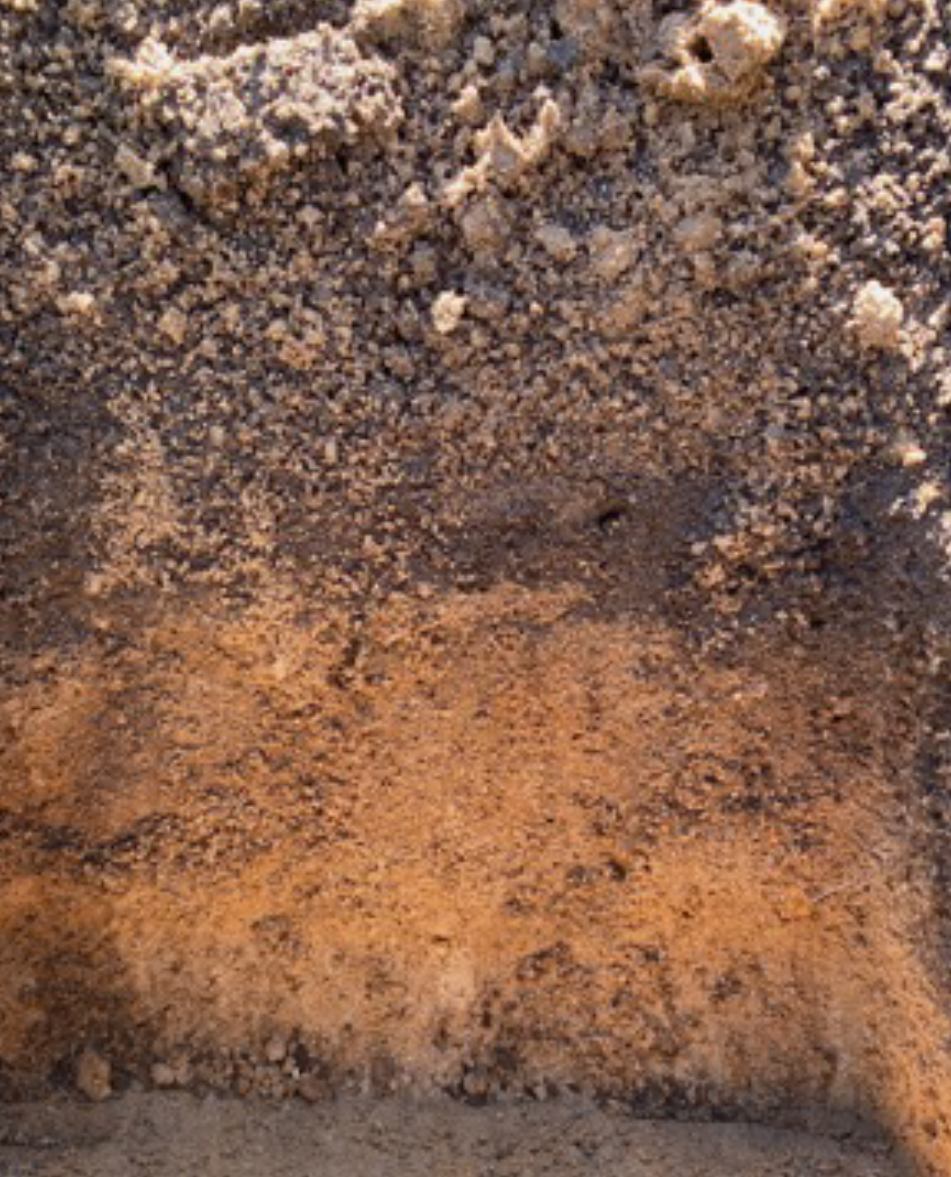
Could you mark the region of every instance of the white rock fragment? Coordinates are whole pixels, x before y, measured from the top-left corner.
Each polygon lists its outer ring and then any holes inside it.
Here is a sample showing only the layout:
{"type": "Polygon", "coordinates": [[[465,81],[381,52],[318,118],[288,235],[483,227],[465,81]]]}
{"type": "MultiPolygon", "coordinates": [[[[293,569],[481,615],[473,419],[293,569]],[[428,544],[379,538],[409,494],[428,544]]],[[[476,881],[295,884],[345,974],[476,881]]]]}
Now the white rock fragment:
{"type": "Polygon", "coordinates": [[[406,247],[428,227],[432,220],[433,212],[430,202],[421,184],[413,183],[404,191],[392,212],[376,224],[370,236],[370,242],[376,249],[397,249],[406,247]]]}
{"type": "Polygon", "coordinates": [[[484,36],[477,36],[474,41],[472,54],[473,58],[477,65],[486,68],[490,67],[494,64],[496,55],[495,47],[490,39],[484,36]]]}
{"type": "Polygon", "coordinates": [[[822,31],[828,26],[851,19],[866,20],[878,22],[884,19],[887,13],[888,0],[814,0],[812,8],[813,27],[818,31],[822,31]]]}
{"type": "Polygon", "coordinates": [[[514,180],[546,154],[551,142],[552,135],[559,122],[559,111],[557,105],[549,98],[543,105],[538,117],[528,135],[522,138],[512,132],[501,115],[496,115],[485,129],[476,134],[475,143],[480,156],[480,161],[493,176],[503,182],[514,180]]]}
{"type": "Polygon", "coordinates": [[[460,227],[467,246],[475,255],[487,255],[501,251],[505,245],[510,233],[509,219],[501,202],[490,194],[485,197],[474,201],[467,206],[459,218],[460,227]]]}
{"type": "Polygon", "coordinates": [[[914,435],[902,429],[893,440],[888,448],[888,456],[895,465],[910,469],[924,465],[928,459],[928,455],[914,435]]]}
{"type": "Polygon", "coordinates": [[[187,1055],[183,1053],[176,1053],[170,1059],[156,1061],[151,1068],[151,1080],[154,1085],[161,1088],[185,1087],[191,1082],[192,1076],[191,1066],[187,1055]]]}
{"type": "Polygon", "coordinates": [[[75,291],[67,294],[59,299],[57,304],[60,312],[66,315],[86,318],[94,315],[97,309],[95,296],[89,292],[81,291],[75,291]]]}
{"type": "Polygon", "coordinates": [[[449,335],[458,328],[465,311],[467,298],[453,291],[443,291],[435,300],[431,309],[432,320],[435,330],[442,335],[449,335]]]}
{"type": "Polygon", "coordinates": [[[877,281],[873,280],[864,284],[859,290],[854,300],[852,322],[860,342],[865,347],[874,349],[893,350],[900,344],[902,326],[904,319],[904,308],[899,298],[889,289],[877,281]]]}

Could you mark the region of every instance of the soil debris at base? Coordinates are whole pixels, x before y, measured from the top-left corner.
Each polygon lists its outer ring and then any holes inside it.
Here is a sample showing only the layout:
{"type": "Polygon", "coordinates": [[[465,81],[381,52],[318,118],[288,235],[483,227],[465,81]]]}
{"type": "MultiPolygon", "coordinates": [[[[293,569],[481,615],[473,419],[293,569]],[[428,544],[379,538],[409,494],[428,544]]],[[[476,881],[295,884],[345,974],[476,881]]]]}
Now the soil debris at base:
{"type": "Polygon", "coordinates": [[[835,1137],[743,1124],[682,1124],[639,1121],[571,1099],[544,1104],[512,1104],[491,1108],[468,1108],[445,1099],[373,1101],[354,1097],[323,1109],[195,1097],[128,1094],[108,1107],[82,1108],[61,1102],[44,1108],[9,1107],[0,1121],[0,1171],[42,1177],[124,1177],[136,1170],[153,1177],[189,1177],[226,1172],[231,1177],[457,1177],[461,1173],[484,1177],[627,1177],[899,1177],[900,1170],[885,1145],[841,1126],[835,1137]]]}

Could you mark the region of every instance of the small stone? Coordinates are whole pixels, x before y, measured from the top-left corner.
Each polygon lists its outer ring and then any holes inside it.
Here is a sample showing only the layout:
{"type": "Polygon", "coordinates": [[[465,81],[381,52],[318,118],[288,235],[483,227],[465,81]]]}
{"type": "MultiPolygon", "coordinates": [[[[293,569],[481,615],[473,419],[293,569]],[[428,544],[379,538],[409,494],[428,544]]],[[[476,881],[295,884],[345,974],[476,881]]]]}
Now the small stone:
{"type": "Polygon", "coordinates": [[[209,13],[208,23],[209,31],[213,34],[221,35],[226,33],[234,26],[234,14],[231,8],[226,4],[219,4],[209,13]]]}
{"type": "Polygon", "coordinates": [[[606,226],[600,225],[592,230],[589,241],[592,269],[598,278],[607,282],[614,282],[636,262],[639,252],[633,235],[627,231],[613,230],[606,226]]]}
{"type": "Polygon", "coordinates": [[[58,300],[58,307],[62,314],[84,317],[92,316],[96,309],[96,299],[91,293],[76,291],[64,296],[58,300]]]}
{"type": "Polygon", "coordinates": [[[503,209],[495,198],[489,196],[471,204],[460,217],[460,227],[468,248],[475,254],[489,254],[500,251],[504,247],[509,234],[509,224],[503,209]]]}
{"type": "Polygon", "coordinates": [[[328,1099],[331,1093],[329,1086],[326,1080],[315,1074],[304,1074],[297,1082],[297,1094],[306,1101],[312,1103],[322,1102],[328,1099]]]}
{"type": "Polygon", "coordinates": [[[471,83],[466,85],[452,105],[453,115],[461,122],[467,125],[475,126],[482,122],[484,115],[484,108],[479,91],[475,85],[471,83]]]}
{"type": "Polygon", "coordinates": [[[352,12],[352,24],[358,30],[365,29],[379,39],[422,43],[431,50],[444,49],[456,38],[463,23],[465,9],[462,0],[357,0],[352,12]]]}
{"type": "Polygon", "coordinates": [[[683,219],[674,230],[674,237],[680,249],[689,254],[708,251],[715,246],[723,231],[723,221],[718,217],[707,212],[683,219]]]}
{"type": "Polygon", "coordinates": [[[535,238],[548,254],[558,261],[566,263],[571,261],[577,253],[577,243],[570,231],[566,228],[551,222],[545,222],[535,230],[535,238]]]}
{"type": "Polygon", "coordinates": [[[643,73],[644,81],[659,83],[662,89],[677,100],[701,103],[735,101],[746,94],[780,52],[786,35],[785,22],[765,5],[748,0],[730,0],[726,3],[705,3],[693,19],[680,12],[669,15],[658,26],[658,41],[665,54],[678,64],[671,72],[650,67],[643,73]]]}
{"type": "Polygon", "coordinates": [[[156,185],[156,175],[154,167],[148,160],[144,159],[123,143],[116,152],[116,164],[121,173],[136,187],[145,188],[156,185]]]}
{"type": "Polygon", "coordinates": [[[863,285],[857,293],[853,306],[853,323],[860,341],[865,347],[892,351],[899,344],[904,316],[903,304],[892,291],[873,279],[863,285]]]}
{"type": "Polygon", "coordinates": [[[446,335],[451,334],[459,326],[465,310],[466,302],[466,297],[453,291],[444,291],[435,300],[432,307],[432,319],[435,329],[439,334],[446,335]]]}
{"type": "Polygon", "coordinates": [[[285,1039],[279,1035],[275,1035],[270,1038],[265,1045],[265,1056],[268,1062],[274,1064],[282,1062],[285,1058],[287,1054],[287,1043],[285,1039]]]}
{"type": "Polygon", "coordinates": [[[913,468],[924,464],[927,460],[927,453],[913,437],[907,436],[901,436],[891,446],[891,456],[896,465],[906,468],[913,468]]]}
{"type": "Polygon", "coordinates": [[[746,0],[733,0],[733,2],[709,7],[699,25],[697,32],[708,44],[717,68],[732,82],[737,82],[764,67],[779,53],[783,43],[785,31],[782,21],[764,5],[746,0]]]}
{"type": "Polygon", "coordinates": [[[174,306],[164,312],[158,323],[159,330],[173,342],[180,345],[184,340],[186,334],[188,322],[186,316],[174,306]]]}
{"type": "Polygon", "coordinates": [[[486,36],[476,36],[473,46],[473,57],[477,64],[484,67],[489,67],[494,63],[496,55],[495,48],[492,42],[486,36]]]}
{"type": "Polygon", "coordinates": [[[79,1058],[76,1065],[75,1082],[77,1090],[88,1099],[95,1102],[105,1101],[112,1095],[111,1074],[111,1066],[108,1060],[90,1048],[85,1048],[79,1058]]]}
{"type": "Polygon", "coordinates": [[[175,1068],[169,1064],[164,1062],[156,1062],[151,1069],[151,1078],[152,1082],[156,1087],[165,1088],[175,1087],[177,1080],[177,1076],[175,1068]]]}

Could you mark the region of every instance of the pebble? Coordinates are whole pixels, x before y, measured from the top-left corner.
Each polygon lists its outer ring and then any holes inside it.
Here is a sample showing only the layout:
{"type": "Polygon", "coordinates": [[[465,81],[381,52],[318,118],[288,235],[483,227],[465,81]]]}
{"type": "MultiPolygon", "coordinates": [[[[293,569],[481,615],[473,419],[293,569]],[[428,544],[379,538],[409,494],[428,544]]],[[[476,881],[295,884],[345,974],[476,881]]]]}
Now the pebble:
{"type": "Polygon", "coordinates": [[[283,1037],[276,1035],[268,1040],[265,1046],[265,1056],[268,1062],[273,1063],[279,1063],[283,1061],[287,1054],[287,1042],[283,1037]]]}
{"type": "Polygon", "coordinates": [[[864,284],[857,293],[853,305],[853,322],[860,341],[865,347],[886,350],[893,350],[899,344],[904,314],[903,304],[891,290],[877,281],[873,280],[864,284]]]}
{"type": "Polygon", "coordinates": [[[91,1048],[85,1048],[76,1063],[75,1084],[78,1091],[89,1100],[99,1102],[107,1100],[112,1094],[112,1084],[111,1065],[107,1059],[91,1048]]]}
{"type": "Polygon", "coordinates": [[[435,329],[439,334],[446,335],[451,334],[459,326],[465,310],[466,302],[465,297],[453,291],[444,291],[435,300],[432,307],[432,318],[435,329]]]}

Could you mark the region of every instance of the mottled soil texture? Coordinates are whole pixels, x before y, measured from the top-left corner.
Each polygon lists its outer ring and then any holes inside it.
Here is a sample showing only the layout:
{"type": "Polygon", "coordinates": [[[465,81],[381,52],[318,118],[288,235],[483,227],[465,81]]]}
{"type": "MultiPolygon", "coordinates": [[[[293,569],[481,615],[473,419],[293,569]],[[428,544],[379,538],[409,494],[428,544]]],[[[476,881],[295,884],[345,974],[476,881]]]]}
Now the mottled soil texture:
{"type": "MultiPolygon", "coordinates": [[[[235,1095],[284,1102],[234,1131],[263,1134],[307,1099],[326,1123],[338,1098],[615,1100],[634,1116],[754,1121],[767,1127],[844,1116],[884,1134],[923,1175],[951,1173],[951,733],[949,727],[951,504],[951,258],[948,253],[951,26],[940,0],[0,0],[0,1099],[42,1102],[76,1090],[118,1134],[108,1167],[134,1145],[138,1104],[109,1102],[133,1085],[185,1102],[145,1102],[143,1117],[235,1095]]],[[[788,1172],[875,1173],[882,1161],[851,1158],[806,1141],[788,1172]]],[[[717,1128],[740,1151],[770,1137],[717,1128]]]]}

